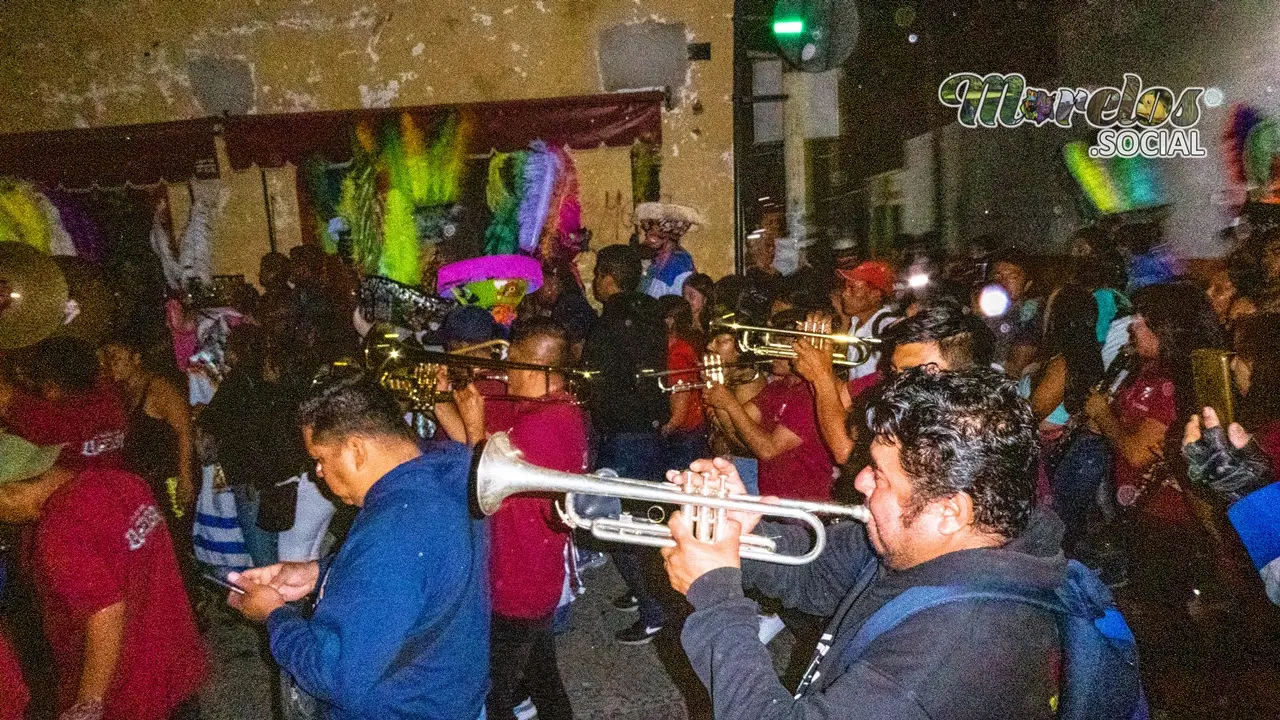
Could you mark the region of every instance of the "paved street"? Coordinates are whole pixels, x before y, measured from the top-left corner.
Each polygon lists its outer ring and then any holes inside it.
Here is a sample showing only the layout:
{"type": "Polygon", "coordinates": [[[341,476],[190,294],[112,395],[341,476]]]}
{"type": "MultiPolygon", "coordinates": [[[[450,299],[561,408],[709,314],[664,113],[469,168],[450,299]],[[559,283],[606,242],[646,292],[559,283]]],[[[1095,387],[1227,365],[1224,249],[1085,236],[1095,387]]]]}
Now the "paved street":
{"type": "MultiPolygon", "coordinates": [[[[689,716],[680,692],[665,671],[659,652],[672,647],[658,642],[642,646],[624,646],[614,641],[612,634],[635,620],[636,614],[617,612],[608,601],[624,591],[621,580],[610,563],[586,575],[587,592],[574,606],[571,629],[559,639],[560,666],[577,718],[584,720],[685,720],[689,716]]],[[[215,656],[215,673],[202,698],[205,720],[272,720],[269,673],[256,631],[248,626],[233,622],[217,622],[206,635],[215,656]]],[[[776,663],[784,663],[791,648],[791,637],[785,629],[772,643],[776,663]]]]}

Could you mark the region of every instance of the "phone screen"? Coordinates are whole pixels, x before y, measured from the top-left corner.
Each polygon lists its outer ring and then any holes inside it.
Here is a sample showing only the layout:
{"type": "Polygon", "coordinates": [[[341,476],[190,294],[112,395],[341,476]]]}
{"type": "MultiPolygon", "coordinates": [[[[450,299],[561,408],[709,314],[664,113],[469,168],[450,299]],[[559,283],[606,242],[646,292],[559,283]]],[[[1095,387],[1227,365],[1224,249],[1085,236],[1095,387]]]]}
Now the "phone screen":
{"type": "Polygon", "coordinates": [[[1197,412],[1206,407],[1214,408],[1223,427],[1235,421],[1234,412],[1235,396],[1230,373],[1230,361],[1233,354],[1227,351],[1211,349],[1199,349],[1192,352],[1192,360],[1197,412]]]}

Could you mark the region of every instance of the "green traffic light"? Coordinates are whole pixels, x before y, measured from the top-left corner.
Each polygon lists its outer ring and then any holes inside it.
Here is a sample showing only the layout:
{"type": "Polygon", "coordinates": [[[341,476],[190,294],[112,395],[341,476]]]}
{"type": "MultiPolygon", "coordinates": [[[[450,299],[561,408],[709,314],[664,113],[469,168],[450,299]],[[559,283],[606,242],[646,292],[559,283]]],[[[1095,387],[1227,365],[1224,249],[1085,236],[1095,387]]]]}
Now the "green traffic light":
{"type": "Polygon", "coordinates": [[[774,34],[779,35],[801,35],[804,31],[804,21],[800,19],[793,19],[789,20],[779,20],[774,22],[773,29],[774,34]]]}

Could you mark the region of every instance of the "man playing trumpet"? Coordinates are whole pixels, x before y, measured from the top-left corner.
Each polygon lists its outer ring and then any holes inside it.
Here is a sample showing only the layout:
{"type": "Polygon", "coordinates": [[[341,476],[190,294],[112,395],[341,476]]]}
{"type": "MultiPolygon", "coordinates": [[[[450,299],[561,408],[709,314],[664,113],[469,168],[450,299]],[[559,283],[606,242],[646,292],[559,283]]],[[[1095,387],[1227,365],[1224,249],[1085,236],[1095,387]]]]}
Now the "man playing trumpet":
{"type": "MultiPolygon", "coordinates": [[[[726,385],[716,384],[706,390],[704,400],[715,412],[722,427],[727,428],[758,460],[759,488],[761,493],[822,501],[831,499],[834,466],[830,454],[822,442],[816,418],[813,394],[808,383],[794,372],[792,359],[776,358],[770,368],[774,379],[762,388],[755,397],[744,403],[726,385]]],[[[793,310],[781,312],[772,319],[770,327],[790,331],[804,318],[802,313],[793,310]]]]}
{"type": "MultiPolygon", "coordinates": [[[[911,615],[860,649],[856,641],[868,618],[911,587],[1004,583],[1049,592],[1063,583],[1067,568],[1059,547],[1061,524],[1049,512],[1034,510],[1036,426],[1029,408],[1010,382],[991,370],[948,372],[929,366],[909,370],[891,379],[868,411],[872,463],[857,476],[857,488],[867,496],[868,522],[841,522],[828,527],[828,549],[810,565],[790,566],[739,560],[740,537],[748,532],[775,538],[780,552],[809,543],[804,529],[760,522],[761,515],[730,511],[720,540],[698,541],[686,513],[674,513],[669,525],[677,545],[662,551],[673,587],[685,595],[696,610],[683,627],[682,642],[696,672],[712,693],[716,719],[762,719],[840,717],[912,719],[1057,718],[1061,653],[1056,613],[1011,600],[951,602],[911,615]],[[789,607],[831,618],[795,696],[777,679],[769,652],[757,639],[757,605],[742,594],[745,586],[777,598],[789,607]]],[[[694,462],[691,474],[670,473],[669,480],[681,484],[724,481],[729,492],[744,492],[732,464],[719,458],[694,462]]]]}

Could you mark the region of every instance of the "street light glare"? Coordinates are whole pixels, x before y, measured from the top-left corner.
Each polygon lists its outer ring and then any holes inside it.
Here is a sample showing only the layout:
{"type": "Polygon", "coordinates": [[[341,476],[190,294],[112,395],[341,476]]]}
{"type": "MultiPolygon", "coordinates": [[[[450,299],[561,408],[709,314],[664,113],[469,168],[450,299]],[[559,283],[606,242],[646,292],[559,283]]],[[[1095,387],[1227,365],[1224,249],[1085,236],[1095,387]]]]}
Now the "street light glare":
{"type": "Polygon", "coordinates": [[[804,29],[804,24],[803,20],[797,19],[790,19],[786,20],[779,20],[774,22],[773,29],[774,33],[778,35],[799,35],[803,33],[804,29]]]}

